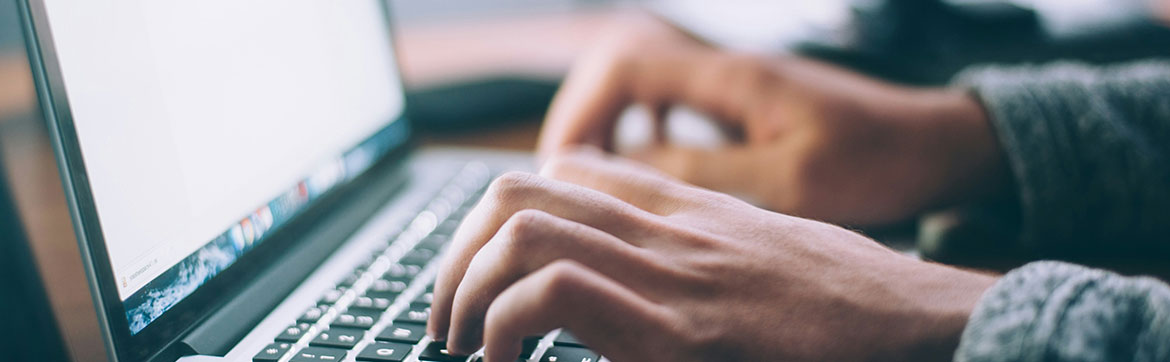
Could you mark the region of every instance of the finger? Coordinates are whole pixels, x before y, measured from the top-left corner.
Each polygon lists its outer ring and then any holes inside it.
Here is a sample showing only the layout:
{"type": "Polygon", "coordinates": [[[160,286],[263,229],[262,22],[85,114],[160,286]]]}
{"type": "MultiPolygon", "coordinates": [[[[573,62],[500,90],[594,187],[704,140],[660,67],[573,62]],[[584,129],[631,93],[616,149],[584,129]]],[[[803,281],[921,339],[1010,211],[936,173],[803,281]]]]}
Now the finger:
{"type": "Polygon", "coordinates": [[[556,328],[566,328],[596,351],[614,360],[646,360],[638,351],[652,351],[666,346],[653,346],[649,336],[663,336],[672,324],[669,311],[648,301],[624,286],[580,264],[568,261],[558,261],[524,278],[504,291],[492,303],[487,312],[485,330],[485,357],[487,362],[513,361],[520,352],[520,341],[524,336],[546,332],[556,328]]]}
{"type": "Polygon", "coordinates": [[[650,257],[647,250],[636,247],[602,231],[536,210],[524,210],[514,215],[486,245],[475,255],[463,279],[456,289],[448,335],[448,346],[458,352],[472,353],[479,347],[484,316],[491,302],[506,288],[524,276],[558,260],[569,260],[590,266],[603,274],[639,289],[649,288],[669,272],[650,257]]]}
{"type": "Polygon", "coordinates": [[[580,186],[523,173],[506,173],[494,181],[481,201],[468,215],[453,237],[449,250],[444,257],[435,285],[435,298],[427,332],[433,337],[446,336],[449,321],[450,304],[459,281],[463,278],[468,264],[479,249],[495,234],[507,219],[520,210],[536,209],[601,230],[608,232],[621,239],[637,243],[647,239],[642,235],[647,232],[638,226],[646,224],[653,215],[606,194],[580,186]]]}
{"type": "Polygon", "coordinates": [[[644,149],[635,154],[630,155],[631,158],[645,163],[684,181],[701,187],[719,191],[733,193],[737,192],[750,193],[761,187],[756,182],[759,172],[765,171],[762,167],[778,164],[781,160],[770,163],[759,159],[761,152],[750,146],[731,146],[715,149],[708,149],[672,146],[663,146],[644,149]]]}
{"type": "Polygon", "coordinates": [[[686,198],[687,192],[690,188],[677,179],[646,165],[626,159],[605,154],[598,149],[586,146],[581,146],[558,152],[548,159],[539,172],[542,176],[579,185],[605,193],[646,211],[659,215],[668,215],[677,210],[686,198]]]}
{"type": "Polygon", "coordinates": [[[567,77],[559,93],[555,96],[541,132],[538,153],[542,160],[560,148],[577,144],[591,144],[610,151],[613,128],[620,112],[633,102],[645,103],[653,109],[661,109],[673,103],[685,103],[726,123],[739,124],[756,99],[762,85],[768,84],[761,61],[746,56],[725,54],[706,46],[692,44],[680,44],[668,51],[648,55],[641,49],[626,51],[596,53],[582,60],[567,77]]]}
{"type": "Polygon", "coordinates": [[[632,102],[632,96],[629,91],[623,62],[606,53],[594,53],[579,60],[565,80],[553,99],[541,130],[537,148],[538,158],[543,159],[561,146],[573,144],[588,144],[607,149],[612,149],[612,130],[621,111],[632,102]]]}

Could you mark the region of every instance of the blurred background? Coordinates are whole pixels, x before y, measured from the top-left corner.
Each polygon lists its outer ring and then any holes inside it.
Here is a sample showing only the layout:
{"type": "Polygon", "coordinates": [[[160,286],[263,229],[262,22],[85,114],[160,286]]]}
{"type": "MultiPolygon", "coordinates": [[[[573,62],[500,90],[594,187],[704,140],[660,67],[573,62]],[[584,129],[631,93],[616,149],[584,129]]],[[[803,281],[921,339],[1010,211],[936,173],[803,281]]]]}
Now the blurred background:
{"type": "MultiPolygon", "coordinates": [[[[737,50],[767,54],[795,53],[832,61],[878,77],[910,84],[944,84],[956,72],[971,64],[1037,62],[1058,59],[1075,59],[1097,63],[1170,55],[1170,0],[823,0],[817,1],[765,0],[445,0],[431,1],[391,0],[412,119],[427,132],[428,143],[525,149],[533,147],[542,115],[566,70],[600,30],[624,20],[622,14],[642,9],[657,13],[711,42],[737,50]]],[[[31,328],[0,335],[2,343],[20,344],[18,336],[33,343],[64,343],[75,360],[96,360],[104,355],[56,167],[37,104],[15,0],[0,1],[0,176],[0,236],[5,257],[36,262],[13,265],[0,257],[0,263],[41,277],[47,287],[25,285],[5,269],[2,290],[28,290],[28,300],[18,300],[9,293],[0,298],[0,310],[9,311],[20,303],[52,306],[53,315],[5,316],[31,328]]]]}

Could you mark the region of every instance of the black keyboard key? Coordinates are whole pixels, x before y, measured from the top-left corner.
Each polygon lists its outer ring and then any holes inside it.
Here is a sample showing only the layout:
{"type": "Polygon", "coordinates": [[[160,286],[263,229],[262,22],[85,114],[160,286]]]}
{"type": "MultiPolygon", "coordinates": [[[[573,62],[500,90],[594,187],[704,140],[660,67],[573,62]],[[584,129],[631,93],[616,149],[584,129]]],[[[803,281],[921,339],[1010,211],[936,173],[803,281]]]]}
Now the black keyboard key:
{"type": "Polygon", "coordinates": [[[351,305],[344,314],[348,314],[369,316],[375,319],[379,319],[384,310],[379,310],[367,308],[358,308],[354,309],[351,305]]]}
{"type": "Polygon", "coordinates": [[[364,337],[364,331],[360,330],[343,328],[332,328],[319,334],[310,342],[310,346],[321,347],[331,347],[345,349],[351,349],[364,337]]]}
{"type": "Polygon", "coordinates": [[[385,298],[359,297],[352,302],[348,308],[351,310],[371,310],[380,312],[384,312],[392,303],[392,300],[385,298]]]}
{"type": "Polygon", "coordinates": [[[379,341],[387,341],[414,344],[420,341],[425,334],[425,325],[409,324],[392,324],[384,329],[375,339],[379,341]]]}
{"type": "Polygon", "coordinates": [[[328,309],[328,306],[317,306],[309,309],[300,316],[297,320],[298,323],[307,323],[311,324],[315,323],[325,314],[328,309]]]}
{"type": "MultiPolygon", "coordinates": [[[[482,356],[476,356],[469,361],[472,362],[484,362],[484,357],[482,356]]],[[[527,362],[529,358],[522,357],[518,357],[516,361],[517,362],[527,362]]]]}
{"type": "Polygon", "coordinates": [[[402,276],[384,276],[380,279],[390,282],[401,282],[409,284],[414,280],[414,277],[402,276]]]}
{"type": "Polygon", "coordinates": [[[318,303],[320,305],[326,305],[331,306],[339,301],[342,296],[344,296],[345,289],[332,289],[324,293],[318,303]]]}
{"type": "Polygon", "coordinates": [[[400,343],[384,342],[376,342],[366,347],[360,352],[356,358],[357,361],[386,362],[402,362],[412,350],[412,345],[400,343]]]}
{"type": "Polygon", "coordinates": [[[422,268],[416,265],[409,265],[393,264],[383,275],[383,279],[406,278],[413,280],[420,273],[422,268]]]}
{"type": "Polygon", "coordinates": [[[408,287],[407,283],[400,281],[391,281],[379,279],[374,281],[366,291],[365,296],[376,298],[380,298],[393,299],[408,287]]]}
{"type": "Polygon", "coordinates": [[[373,264],[377,260],[377,256],[380,255],[382,250],[377,250],[379,251],[373,254],[376,255],[369,258],[359,264],[355,271],[359,272],[363,272],[368,270],[369,266],[373,264]]]}
{"type": "Polygon", "coordinates": [[[362,275],[362,271],[355,271],[344,278],[340,281],[339,281],[337,285],[339,289],[343,289],[350,288],[359,280],[362,275]]]}
{"type": "Polygon", "coordinates": [[[295,353],[290,362],[319,362],[324,361],[333,362],[340,361],[346,356],[347,352],[346,350],[332,348],[316,347],[306,347],[295,353]]]}
{"type": "Polygon", "coordinates": [[[254,362],[276,362],[288,352],[292,345],[289,343],[272,343],[264,348],[252,358],[254,362]]]}
{"type": "Polygon", "coordinates": [[[419,356],[420,361],[458,362],[463,362],[467,360],[467,356],[453,356],[448,354],[443,340],[429,343],[419,356]]]}
{"type": "Polygon", "coordinates": [[[567,331],[563,329],[559,334],[554,340],[554,345],[558,346],[581,347],[586,347],[584,343],[580,342],[577,338],[567,331]]]}
{"type": "Polygon", "coordinates": [[[432,305],[434,296],[434,292],[424,292],[414,299],[411,304],[412,307],[428,307],[432,305]]]}
{"type": "Polygon", "coordinates": [[[449,242],[450,234],[445,233],[440,229],[438,229],[429,236],[420,241],[414,248],[419,249],[428,250],[437,253],[449,242]]]}
{"type": "Polygon", "coordinates": [[[411,307],[400,314],[395,318],[394,323],[415,324],[419,324],[426,325],[431,309],[428,307],[411,307]]]}
{"type": "Polygon", "coordinates": [[[281,332],[275,339],[278,342],[283,342],[296,343],[303,336],[310,326],[310,323],[299,323],[290,326],[281,332]]]}
{"type": "Polygon", "coordinates": [[[365,330],[371,328],[377,321],[381,315],[381,311],[366,309],[357,309],[355,310],[347,310],[346,312],[339,314],[330,326],[335,327],[352,328],[365,330]]]}
{"type": "Polygon", "coordinates": [[[461,209],[457,209],[448,219],[438,225],[429,237],[422,240],[419,244],[434,245],[441,246],[447,243],[456,231],[462,220],[465,215],[461,209]]]}
{"type": "Polygon", "coordinates": [[[544,336],[530,336],[532,337],[527,337],[522,340],[522,348],[520,356],[522,359],[526,359],[530,358],[537,348],[541,339],[544,336]]]}
{"type": "Polygon", "coordinates": [[[435,251],[424,249],[413,249],[404,256],[402,258],[398,264],[407,265],[425,266],[436,254],[435,251]]]}
{"type": "Polygon", "coordinates": [[[597,354],[589,350],[583,348],[555,346],[550,348],[549,348],[541,359],[541,362],[596,362],[601,358],[597,354]]]}

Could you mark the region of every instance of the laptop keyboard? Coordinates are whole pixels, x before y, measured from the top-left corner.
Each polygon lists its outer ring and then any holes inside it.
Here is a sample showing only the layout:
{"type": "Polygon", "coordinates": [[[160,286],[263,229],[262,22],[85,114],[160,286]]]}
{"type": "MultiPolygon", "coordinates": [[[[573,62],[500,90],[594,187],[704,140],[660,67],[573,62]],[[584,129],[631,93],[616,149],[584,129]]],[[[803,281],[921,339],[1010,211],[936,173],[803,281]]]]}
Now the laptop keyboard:
{"type": "MultiPolygon", "coordinates": [[[[481,197],[492,176],[487,166],[473,162],[460,171],[431,201],[410,224],[330,289],[323,291],[316,305],[308,309],[254,356],[253,362],[335,362],[360,361],[365,362],[464,361],[483,362],[480,356],[448,356],[443,342],[434,342],[424,335],[433,296],[433,284],[438,255],[445,247],[462,219],[481,197]]],[[[533,336],[525,339],[519,361],[542,362],[598,362],[601,358],[566,332],[555,331],[545,336],[533,336]]]]}

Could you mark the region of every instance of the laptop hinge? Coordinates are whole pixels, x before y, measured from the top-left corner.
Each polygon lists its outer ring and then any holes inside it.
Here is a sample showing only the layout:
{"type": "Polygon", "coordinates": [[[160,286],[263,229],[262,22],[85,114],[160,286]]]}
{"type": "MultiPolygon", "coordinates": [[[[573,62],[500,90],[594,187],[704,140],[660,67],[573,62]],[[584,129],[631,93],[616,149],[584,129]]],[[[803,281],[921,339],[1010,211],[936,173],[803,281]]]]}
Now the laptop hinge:
{"type": "Polygon", "coordinates": [[[245,336],[347,239],[396,193],[404,186],[409,179],[401,167],[387,167],[393,169],[363,180],[354,180],[358,185],[341,200],[331,204],[331,210],[318,217],[298,224],[302,227],[280,230],[290,237],[304,238],[277,263],[256,277],[251,283],[190,331],[173,347],[187,350],[185,354],[223,356],[245,336]]]}

